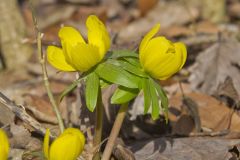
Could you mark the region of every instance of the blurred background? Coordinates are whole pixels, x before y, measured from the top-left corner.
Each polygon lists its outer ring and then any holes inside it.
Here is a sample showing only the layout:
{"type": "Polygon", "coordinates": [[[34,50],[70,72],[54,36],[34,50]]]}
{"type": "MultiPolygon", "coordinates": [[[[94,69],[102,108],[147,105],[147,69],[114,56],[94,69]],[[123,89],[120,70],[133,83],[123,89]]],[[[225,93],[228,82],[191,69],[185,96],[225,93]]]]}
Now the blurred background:
{"type": "MultiPolygon", "coordinates": [[[[192,159],[196,160],[205,159],[217,160],[224,159],[234,160],[239,158],[240,123],[239,111],[240,103],[240,25],[240,0],[105,0],[32,0],[31,4],[34,9],[39,28],[43,35],[43,53],[48,45],[59,45],[58,32],[61,26],[72,26],[77,28],[86,39],[87,33],[85,22],[88,15],[95,14],[105,23],[111,36],[112,42],[111,50],[122,49],[137,50],[140,42],[144,35],[157,23],[161,24],[159,35],[165,36],[174,42],[179,41],[184,42],[188,49],[188,57],[184,68],[176,75],[166,81],[160,82],[166,91],[170,100],[168,123],[166,125],[163,114],[157,121],[151,120],[150,114],[143,115],[143,97],[141,93],[131,104],[128,115],[124,122],[118,144],[125,147],[115,147],[115,159],[133,159],[142,160],[148,159],[181,160],[192,159]]],[[[39,122],[42,128],[51,128],[56,135],[58,132],[57,121],[50,105],[42,80],[41,66],[38,61],[36,42],[36,35],[29,0],[1,0],[0,5],[0,91],[13,101],[24,106],[26,113],[39,122]]],[[[11,156],[16,159],[22,157],[26,159],[34,159],[32,155],[24,154],[33,151],[41,151],[42,135],[36,132],[34,127],[23,120],[0,103],[0,126],[6,130],[11,138],[11,156]]],[[[94,122],[93,114],[89,113],[83,106],[81,93],[83,88],[79,88],[67,96],[59,106],[66,125],[78,127],[82,129],[91,141],[91,132],[94,122]]],[[[48,74],[52,90],[56,98],[76,78],[76,74],[59,72],[47,64],[48,74]]],[[[104,90],[103,100],[105,105],[105,121],[104,137],[108,136],[119,106],[110,106],[109,99],[115,87],[111,87],[104,90]]]]}
{"type": "MultiPolygon", "coordinates": [[[[68,25],[76,27],[80,29],[82,34],[86,36],[85,19],[90,14],[94,14],[100,17],[100,19],[106,23],[112,36],[113,44],[120,44],[128,47],[133,48],[145,33],[156,23],[161,23],[161,35],[165,35],[169,38],[183,38],[199,34],[203,34],[212,35],[224,30],[231,32],[238,32],[239,4],[238,0],[205,0],[201,1],[193,0],[109,0],[33,0],[32,4],[35,10],[40,29],[45,35],[43,40],[46,44],[58,41],[57,34],[58,30],[61,25],[68,25]]],[[[24,63],[34,54],[31,50],[32,46],[31,43],[34,43],[34,29],[31,15],[31,11],[29,7],[29,1],[25,0],[11,0],[1,2],[1,69],[5,66],[10,69],[18,64],[24,63]],[[13,60],[11,56],[15,57],[16,50],[22,55],[18,57],[18,61],[13,60]]]]}

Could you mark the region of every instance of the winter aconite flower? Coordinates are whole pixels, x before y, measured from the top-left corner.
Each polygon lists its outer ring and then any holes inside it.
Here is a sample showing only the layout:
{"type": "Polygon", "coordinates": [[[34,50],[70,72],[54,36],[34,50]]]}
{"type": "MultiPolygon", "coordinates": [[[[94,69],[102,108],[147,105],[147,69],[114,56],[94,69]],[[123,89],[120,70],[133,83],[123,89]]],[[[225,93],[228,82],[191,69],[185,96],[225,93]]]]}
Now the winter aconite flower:
{"type": "Polygon", "coordinates": [[[9,145],[8,138],[4,131],[1,129],[0,130],[0,160],[6,160],[8,159],[9,149],[9,145]]]}
{"type": "Polygon", "coordinates": [[[50,147],[49,146],[49,137],[50,133],[49,128],[46,132],[44,139],[43,149],[45,158],[48,160],[76,160],[83,150],[85,143],[85,138],[81,131],[75,128],[69,128],[65,130],[64,131],[59,137],[58,137],[54,140],[50,147]]]}
{"type": "Polygon", "coordinates": [[[185,46],[182,42],[173,43],[165,38],[161,36],[152,38],[159,31],[160,27],[160,24],[157,24],[147,33],[141,42],[139,49],[139,56],[140,62],[145,71],[151,75],[153,77],[160,80],[163,80],[168,78],[172,75],[179,71],[183,66],[186,60],[187,55],[187,51],[185,46]]]}
{"type": "Polygon", "coordinates": [[[101,61],[106,53],[110,47],[110,37],[104,24],[94,15],[90,15],[87,19],[86,24],[88,31],[88,43],[86,43],[82,36],[77,30],[72,27],[62,27],[59,32],[59,37],[61,41],[62,49],[55,46],[49,46],[47,49],[47,55],[48,61],[51,65],[60,70],[65,71],[78,71],[83,72],[88,70],[101,61]]]}

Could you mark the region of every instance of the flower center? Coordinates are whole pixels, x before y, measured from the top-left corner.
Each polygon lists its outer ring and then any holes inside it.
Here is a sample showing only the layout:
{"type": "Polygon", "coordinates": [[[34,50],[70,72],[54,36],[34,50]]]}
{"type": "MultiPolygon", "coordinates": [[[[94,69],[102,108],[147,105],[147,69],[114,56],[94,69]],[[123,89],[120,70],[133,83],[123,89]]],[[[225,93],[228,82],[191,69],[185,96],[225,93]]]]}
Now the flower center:
{"type": "Polygon", "coordinates": [[[170,44],[169,49],[168,47],[167,53],[173,53],[174,55],[175,51],[176,53],[175,48],[173,44],[170,44]]]}

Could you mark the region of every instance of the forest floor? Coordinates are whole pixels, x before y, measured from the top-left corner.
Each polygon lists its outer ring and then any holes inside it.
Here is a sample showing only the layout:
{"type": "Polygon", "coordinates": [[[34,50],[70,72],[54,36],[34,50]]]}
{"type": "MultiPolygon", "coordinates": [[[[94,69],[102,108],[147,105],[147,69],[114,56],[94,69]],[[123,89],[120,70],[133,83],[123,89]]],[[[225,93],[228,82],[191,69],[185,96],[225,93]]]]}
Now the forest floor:
{"type": "MultiPolygon", "coordinates": [[[[143,115],[143,97],[141,93],[132,103],[120,133],[118,144],[115,148],[115,160],[122,156],[138,160],[236,160],[240,158],[240,114],[239,110],[240,104],[240,29],[239,25],[240,19],[240,2],[236,0],[227,1],[226,14],[222,23],[211,22],[211,18],[202,17],[201,8],[193,1],[183,1],[129,0],[103,0],[98,4],[93,0],[67,1],[60,3],[53,0],[49,1],[36,1],[34,5],[40,29],[43,34],[43,45],[44,53],[47,46],[53,44],[60,44],[58,37],[58,31],[62,25],[69,25],[78,28],[83,36],[86,37],[85,21],[89,14],[95,14],[106,24],[112,39],[111,49],[124,49],[136,50],[143,36],[157,23],[161,24],[160,34],[175,42],[180,41],[186,44],[188,52],[186,64],[180,72],[168,80],[160,82],[166,92],[169,99],[169,113],[167,125],[164,116],[154,122],[149,114],[143,115]]],[[[1,71],[0,76],[0,101],[0,127],[7,131],[10,138],[11,148],[10,156],[13,160],[24,159],[40,159],[35,156],[41,154],[42,144],[45,128],[50,128],[54,136],[59,133],[56,117],[51,107],[42,79],[41,65],[38,61],[35,32],[28,1],[23,1],[19,6],[27,26],[28,37],[24,40],[32,46],[34,53],[25,68],[1,71]],[[4,100],[10,108],[2,104],[4,100]]],[[[79,88],[66,96],[59,105],[64,121],[67,126],[79,127],[88,137],[88,141],[91,141],[94,118],[94,114],[80,107],[80,93],[79,88]]],[[[76,73],[59,72],[47,64],[48,73],[51,89],[56,97],[76,79],[76,73]]],[[[113,91],[113,87],[103,90],[103,101],[105,108],[105,114],[103,139],[108,137],[119,106],[111,106],[108,101],[113,91]]]]}

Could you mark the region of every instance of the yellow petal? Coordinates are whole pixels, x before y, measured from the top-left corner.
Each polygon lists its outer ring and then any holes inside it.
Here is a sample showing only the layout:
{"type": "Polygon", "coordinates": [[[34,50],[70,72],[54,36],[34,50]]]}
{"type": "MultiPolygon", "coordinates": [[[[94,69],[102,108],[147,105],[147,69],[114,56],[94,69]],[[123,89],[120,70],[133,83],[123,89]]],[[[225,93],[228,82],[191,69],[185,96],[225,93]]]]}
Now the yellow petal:
{"type": "Polygon", "coordinates": [[[141,57],[141,52],[143,52],[146,47],[148,43],[154,35],[158,32],[160,28],[160,24],[159,23],[155,25],[144,37],[140,44],[139,51],[140,51],[140,55],[141,57]]]}
{"type": "Polygon", "coordinates": [[[65,135],[56,139],[52,144],[50,148],[50,156],[49,160],[77,160],[75,159],[79,156],[77,151],[80,145],[80,144],[76,143],[79,141],[77,136],[65,135]]]}
{"type": "MultiPolygon", "coordinates": [[[[81,153],[83,148],[81,140],[79,136],[79,134],[83,134],[79,131],[81,130],[74,130],[74,131],[66,129],[52,144],[50,148],[50,160],[76,160],[77,158],[81,153]]],[[[85,137],[84,140],[85,142],[85,137]]]]}
{"type": "Polygon", "coordinates": [[[59,32],[58,35],[61,41],[62,46],[67,63],[68,61],[69,63],[72,59],[71,54],[70,56],[71,48],[74,46],[79,43],[85,43],[85,42],[79,31],[72,27],[62,27],[59,32]]]}
{"type": "Polygon", "coordinates": [[[167,79],[168,78],[177,72],[182,68],[186,61],[187,55],[187,53],[185,45],[179,42],[174,44],[175,50],[175,51],[170,54],[174,56],[169,56],[168,60],[167,60],[163,63],[157,68],[158,70],[158,74],[157,72],[155,73],[159,75],[158,79],[163,80],[167,79]],[[161,75],[160,73],[161,71],[161,75]]]}
{"type": "Polygon", "coordinates": [[[172,43],[164,37],[157,37],[152,39],[151,39],[146,47],[144,51],[140,51],[140,54],[143,55],[139,57],[141,65],[142,65],[145,70],[145,71],[150,72],[155,68],[161,64],[166,59],[168,55],[166,54],[165,54],[170,47],[173,47],[172,43]]]}
{"type": "Polygon", "coordinates": [[[63,53],[63,50],[57,47],[53,46],[48,46],[47,51],[47,59],[50,64],[57,69],[64,71],[75,71],[75,69],[70,65],[66,62],[65,57],[63,53]]]}
{"type": "Polygon", "coordinates": [[[85,42],[79,31],[72,27],[62,27],[59,32],[59,34],[58,34],[60,39],[63,40],[68,43],[75,45],[78,43],[85,43],[85,42]]]}
{"type": "Polygon", "coordinates": [[[102,59],[110,47],[110,37],[104,24],[94,15],[90,15],[87,20],[86,23],[86,24],[88,31],[88,43],[92,45],[97,46],[99,48],[99,52],[101,56],[101,60],[102,59]]]}
{"type": "Polygon", "coordinates": [[[6,160],[8,159],[9,149],[9,145],[8,138],[5,132],[1,129],[0,130],[0,159],[2,160],[6,160]]]}
{"type": "Polygon", "coordinates": [[[149,42],[149,43],[144,52],[145,56],[144,60],[140,61],[143,67],[149,74],[155,78],[162,80],[169,78],[171,76],[180,70],[184,64],[186,60],[187,55],[186,48],[183,43],[176,43],[174,44],[169,41],[163,37],[158,37],[153,39],[149,42]]]}
{"type": "Polygon", "coordinates": [[[85,144],[85,137],[82,132],[78,129],[74,128],[67,128],[64,132],[63,134],[73,134],[78,136],[80,140],[81,146],[83,146],[79,149],[81,150],[80,153],[81,153],[85,144]]]}
{"type": "Polygon", "coordinates": [[[182,54],[182,63],[179,69],[180,70],[182,68],[186,61],[187,57],[187,49],[185,45],[186,44],[184,44],[180,42],[176,42],[178,43],[174,43],[174,45],[176,49],[177,52],[178,50],[179,54],[182,54]]]}
{"type": "Polygon", "coordinates": [[[49,143],[50,131],[51,130],[47,129],[44,137],[43,148],[43,152],[46,159],[49,159],[49,143]]]}
{"type": "Polygon", "coordinates": [[[72,48],[70,55],[71,53],[72,58],[71,65],[79,71],[83,72],[88,70],[97,64],[101,60],[99,52],[97,47],[92,45],[87,44],[83,44],[81,43],[72,48]]]}

